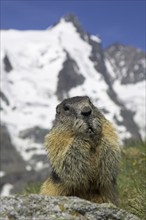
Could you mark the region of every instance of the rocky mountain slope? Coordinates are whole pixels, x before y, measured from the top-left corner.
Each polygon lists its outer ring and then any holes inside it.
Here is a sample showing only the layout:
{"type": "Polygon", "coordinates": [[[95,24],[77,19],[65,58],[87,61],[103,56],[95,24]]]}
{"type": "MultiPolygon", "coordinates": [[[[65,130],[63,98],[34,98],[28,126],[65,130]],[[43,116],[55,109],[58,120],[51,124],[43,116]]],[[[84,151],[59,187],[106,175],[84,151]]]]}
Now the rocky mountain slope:
{"type": "Polygon", "coordinates": [[[145,124],[144,120],[145,114],[144,109],[145,95],[144,91],[145,87],[146,57],[144,52],[136,48],[120,44],[112,44],[108,49],[103,49],[101,40],[98,36],[94,36],[84,31],[76,17],[70,15],[60,19],[60,21],[46,30],[42,31],[29,31],[7,30],[1,31],[1,80],[2,80],[0,93],[1,103],[1,116],[2,122],[1,133],[3,138],[2,145],[3,152],[2,168],[0,173],[1,179],[1,187],[4,192],[5,182],[14,185],[14,181],[6,178],[9,168],[8,158],[12,162],[12,166],[16,163],[15,167],[21,167],[21,173],[35,172],[43,173],[44,166],[47,170],[49,166],[42,143],[45,135],[51,127],[55,116],[55,107],[63,98],[79,95],[88,95],[94,103],[105,115],[110,120],[116,124],[121,140],[130,139],[140,139],[145,137],[145,124]],[[10,142],[8,147],[6,140],[10,142]],[[18,159],[12,159],[13,157],[18,159]]]}

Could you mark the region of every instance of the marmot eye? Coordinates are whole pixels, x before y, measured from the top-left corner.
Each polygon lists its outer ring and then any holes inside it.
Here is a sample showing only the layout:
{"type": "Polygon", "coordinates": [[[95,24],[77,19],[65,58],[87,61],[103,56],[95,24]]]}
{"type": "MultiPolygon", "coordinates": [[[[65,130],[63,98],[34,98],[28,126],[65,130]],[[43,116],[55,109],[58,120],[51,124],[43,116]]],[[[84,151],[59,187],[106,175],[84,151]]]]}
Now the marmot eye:
{"type": "Polygon", "coordinates": [[[66,103],[63,107],[64,111],[69,111],[70,110],[70,106],[67,104],[66,103]]]}
{"type": "Polygon", "coordinates": [[[82,109],[81,114],[84,116],[90,116],[92,112],[91,108],[89,107],[91,106],[86,106],[82,109]]]}

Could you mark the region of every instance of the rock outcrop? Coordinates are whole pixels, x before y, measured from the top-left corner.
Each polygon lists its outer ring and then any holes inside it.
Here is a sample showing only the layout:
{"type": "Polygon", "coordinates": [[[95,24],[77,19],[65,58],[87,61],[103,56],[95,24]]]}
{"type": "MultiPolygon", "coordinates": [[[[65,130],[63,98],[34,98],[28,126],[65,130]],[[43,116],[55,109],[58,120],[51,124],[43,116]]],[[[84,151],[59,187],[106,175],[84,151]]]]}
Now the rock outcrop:
{"type": "Polygon", "coordinates": [[[139,218],[134,215],[111,204],[104,203],[102,204],[91,203],[91,202],[75,197],[50,197],[38,195],[31,195],[27,196],[19,195],[17,196],[2,197],[0,200],[0,220],[9,220],[7,219],[16,220],[54,220],[66,220],[64,219],[71,220],[105,220],[103,219],[110,220],[112,219],[117,220],[139,220],[139,218]]]}

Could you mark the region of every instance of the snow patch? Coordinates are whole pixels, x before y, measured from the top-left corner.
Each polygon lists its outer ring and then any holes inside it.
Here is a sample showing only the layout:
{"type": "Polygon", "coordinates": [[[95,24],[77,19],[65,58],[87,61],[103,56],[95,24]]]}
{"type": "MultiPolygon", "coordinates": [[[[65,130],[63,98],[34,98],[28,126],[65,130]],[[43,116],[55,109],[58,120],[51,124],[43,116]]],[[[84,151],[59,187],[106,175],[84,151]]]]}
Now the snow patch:
{"type": "Polygon", "coordinates": [[[2,187],[2,188],[0,196],[3,196],[1,197],[5,196],[9,196],[10,195],[10,191],[13,189],[13,185],[9,183],[8,183],[6,184],[2,187]]]}
{"type": "Polygon", "coordinates": [[[6,175],[7,174],[3,171],[0,171],[0,178],[6,175]]]}
{"type": "Polygon", "coordinates": [[[101,43],[101,39],[97,36],[95,35],[91,35],[90,38],[94,41],[98,43],[101,43]]]}

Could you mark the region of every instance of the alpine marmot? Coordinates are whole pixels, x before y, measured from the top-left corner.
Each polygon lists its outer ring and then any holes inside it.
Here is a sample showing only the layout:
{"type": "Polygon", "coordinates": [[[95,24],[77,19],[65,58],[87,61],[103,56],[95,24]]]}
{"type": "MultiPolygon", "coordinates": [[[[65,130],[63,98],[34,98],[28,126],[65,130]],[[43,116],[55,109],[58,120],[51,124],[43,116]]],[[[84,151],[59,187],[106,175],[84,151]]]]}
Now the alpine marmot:
{"type": "Polygon", "coordinates": [[[117,134],[113,126],[104,116],[97,107],[95,107],[87,96],[79,96],[66,99],[56,107],[56,118],[53,126],[49,133],[45,139],[45,145],[51,165],[52,171],[50,176],[43,184],[41,188],[41,194],[53,196],[77,196],[91,201],[100,203],[105,202],[111,202],[117,205],[117,194],[116,183],[118,171],[118,166],[120,155],[120,148],[117,134]]]}

